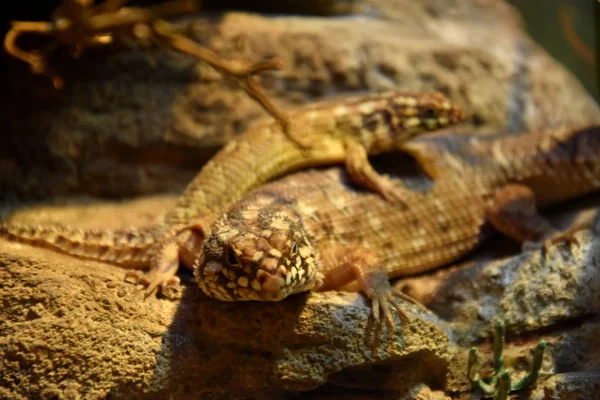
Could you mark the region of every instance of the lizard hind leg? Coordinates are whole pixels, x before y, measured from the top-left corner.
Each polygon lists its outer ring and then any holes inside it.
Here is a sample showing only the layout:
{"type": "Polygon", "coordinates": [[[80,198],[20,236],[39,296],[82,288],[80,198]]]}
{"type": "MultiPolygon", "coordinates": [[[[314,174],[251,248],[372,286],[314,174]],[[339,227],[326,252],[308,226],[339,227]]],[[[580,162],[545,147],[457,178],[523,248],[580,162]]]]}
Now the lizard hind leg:
{"type": "Polygon", "coordinates": [[[561,242],[578,243],[572,233],[586,227],[578,227],[561,231],[554,228],[547,219],[537,212],[535,193],[529,187],[519,184],[509,184],[495,191],[491,206],[487,209],[487,219],[495,229],[509,237],[522,243],[524,250],[539,249],[547,250],[551,245],[561,242]]]}
{"type": "Polygon", "coordinates": [[[315,290],[320,291],[336,290],[353,281],[357,281],[360,289],[371,301],[371,307],[374,319],[377,323],[381,323],[383,318],[392,333],[395,329],[395,324],[392,309],[396,311],[404,323],[410,322],[410,318],[402,308],[399,302],[394,298],[385,267],[380,261],[378,256],[371,250],[359,245],[346,245],[342,246],[336,246],[326,249],[322,252],[324,273],[320,286],[315,290]]]}

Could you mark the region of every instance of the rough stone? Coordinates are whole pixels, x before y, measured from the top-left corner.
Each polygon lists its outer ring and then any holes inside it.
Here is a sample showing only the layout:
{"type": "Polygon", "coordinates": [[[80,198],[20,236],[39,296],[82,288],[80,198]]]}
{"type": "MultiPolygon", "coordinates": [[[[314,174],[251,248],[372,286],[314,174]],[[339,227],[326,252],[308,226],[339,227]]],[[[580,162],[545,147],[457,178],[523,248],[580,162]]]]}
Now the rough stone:
{"type": "Polygon", "coordinates": [[[545,382],[533,392],[530,398],[533,400],[576,399],[598,399],[600,391],[600,372],[580,372],[576,373],[558,374],[552,377],[545,382]]]}
{"type": "MultiPolygon", "coordinates": [[[[264,16],[230,12],[217,17],[195,17],[179,24],[181,30],[229,59],[245,56],[235,44],[240,36],[246,36],[251,58],[281,57],[287,66],[281,71],[264,77],[263,83],[279,105],[286,107],[328,96],[396,88],[413,91],[436,89],[444,92],[466,109],[472,126],[484,130],[518,131],[587,123],[600,120],[599,108],[579,83],[526,36],[516,13],[503,2],[484,0],[443,1],[373,0],[363,2],[354,16],[331,17],[264,16]]],[[[247,96],[208,67],[183,55],[165,50],[125,50],[114,47],[88,51],[78,60],[59,58],[59,69],[68,84],[63,91],[56,93],[43,78],[33,77],[20,61],[9,62],[0,87],[10,102],[0,109],[0,117],[8,134],[0,136],[0,193],[4,196],[50,197],[80,193],[104,196],[127,196],[181,190],[203,163],[225,142],[264,114],[247,96]]]]}
{"type": "MultiPolygon", "coordinates": [[[[425,304],[445,320],[451,321],[460,333],[459,342],[467,342],[491,336],[492,321],[496,318],[504,319],[508,334],[519,334],[535,331],[597,314],[600,310],[600,255],[599,250],[600,238],[586,230],[576,233],[576,243],[554,245],[545,253],[541,251],[527,252],[506,257],[507,251],[514,254],[519,251],[498,238],[489,241],[481,246],[480,252],[463,263],[447,269],[442,269],[430,275],[398,281],[397,285],[425,304]]],[[[588,221],[596,212],[599,200],[596,195],[583,201],[575,202],[550,214],[551,220],[557,228],[562,229],[588,221]]]]}
{"type": "MultiPolygon", "coordinates": [[[[358,389],[411,393],[426,385],[434,390],[444,390],[450,361],[456,351],[450,330],[433,315],[411,305],[405,307],[413,321],[392,335],[384,327],[381,331],[372,321],[367,301],[356,293],[327,293],[295,296],[279,303],[226,303],[204,298],[194,284],[186,286],[180,300],[150,298],[142,302],[142,289],[122,282],[125,270],[115,266],[81,259],[19,243],[0,241],[0,304],[4,304],[0,312],[0,385],[10,398],[61,397],[71,392],[87,398],[111,397],[194,398],[200,394],[259,396],[263,393],[304,392],[318,389],[327,384],[358,389]]],[[[157,197],[120,204],[115,203],[29,209],[14,216],[14,220],[59,221],[73,226],[110,227],[110,220],[115,226],[142,225],[154,219],[153,213],[172,202],[173,198],[157,197]]]]}

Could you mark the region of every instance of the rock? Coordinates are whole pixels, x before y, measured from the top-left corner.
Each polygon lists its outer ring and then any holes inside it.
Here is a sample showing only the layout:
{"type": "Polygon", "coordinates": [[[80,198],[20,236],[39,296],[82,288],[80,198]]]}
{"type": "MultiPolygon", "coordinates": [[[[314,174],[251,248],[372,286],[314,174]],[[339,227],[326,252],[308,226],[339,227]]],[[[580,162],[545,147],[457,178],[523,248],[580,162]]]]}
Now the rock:
{"type": "MultiPolygon", "coordinates": [[[[553,245],[545,254],[541,251],[528,252],[510,257],[498,258],[494,256],[494,239],[483,244],[479,255],[462,264],[449,269],[443,269],[427,276],[399,281],[397,285],[425,304],[445,320],[452,322],[459,332],[459,342],[466,343],[490,336],[493,318],[501,318],[505,321],[507,334],[519,334],[536,331],[559,324],[596,314],[600,311],[600,273],[598,267],[600,263],[600,237],[594,236],[588,231],[581,231],[575,235],[577,243],[553,245]]],[[[597,203],[597,196],[568,209],[561,209],[560,218],[564,220],[584,221],[590,217],[589,203],[597,203]]],[[[501,248],[497,248],[495,254],[506,252],[501,248]]],[[[558,228],[565,228],[564,224],[554,223],[558,228]]]]}
{"type": "Polygon", "coordinates": [[[552,377],[545,382],[534,391],[530,398],[533,400],[558,399],[597,399],[600,392],[600,373],[588,372],[559,374],[552,377]]]}
{"type": "MultiPolygon", "coordinates": [[[[436,89],[444,92],[466,109],[472,126],[485,131],[522,131],[588,123],[600,120],[599,108],[579,83],[527,37],[514,10],[501,1],[426,2],[370,0],[362,2],[355,16],[334,18],[281,16],[266,17],[240,13],[225,13],[219,19],[197,16],[179,24],[181,31],[205,44],[229,59],[244,56],[235,44],[240,36],[246,36],[251,58],[281,57],[286,65],[282,71],[263,77],[263,84],[281,107],[287,107],[324,97],[397,88],[412,91],[436,89]]],[[[0,190],[4,197],[52,197],[77,193],[118,197],[181,190],[206,160],[225,142],[246,128],[250,122],[265,115],[257,105],[231,83],[206,66],[180,54],[160,49],[144,51],[113,47],[86,51],[79,60],[59,58],[58,68],[68,84],[62,92],[55,92],[44,78],[32,77],[22,62],[11,62],[0,83],[1,90],[12,101],[0,110],[0,115],[9,134],[0,136],[0,190]]]]}
{"type": "MultiPolygon", "coordinates": [[[[0,303],[5,305],[0,312],[0,386],[8,398],[81,396],[87,398],[111,397],[196,398],[199,394],[219,396],[231,395],[240,397],[274,395],[286,392],[324,391],[328,383],[340,387],[406,393],[424,389],[424,385],[435,391],[444,390],[451,358],[456,351],[450,330],[434,316],[410,304],[404,306],[413,321],[391,336],[386,327],[381,331],[373,323],[367,301],[360,294],[331,292],[295,296],[278,303],[226,303],[204,298],[194,284],[186,286],[180,300],[150,298],[143,302],[141,288],[122,282],[125,270],[106,264],[73,258],[59,253],[18,243],[0,241],[0,303]]],[[[152,219],[151,214],[170,202],[172,198],[134,200],[131,204],[109,204],[43,209],[17,214],[15,218],[50,222],[59,219],[68,225],[106,227],[109,220],[117,225],[140,224],[152,219]]]]}

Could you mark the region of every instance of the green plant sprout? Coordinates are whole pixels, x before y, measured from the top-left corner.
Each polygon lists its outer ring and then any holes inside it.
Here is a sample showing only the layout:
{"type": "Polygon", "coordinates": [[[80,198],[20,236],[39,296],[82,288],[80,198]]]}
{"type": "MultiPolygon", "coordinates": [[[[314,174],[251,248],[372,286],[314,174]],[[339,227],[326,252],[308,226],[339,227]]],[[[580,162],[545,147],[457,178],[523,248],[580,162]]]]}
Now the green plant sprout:
{"type": "Polygon", "coordinates": [[[487,396],[494,396],[494,400],[505,400],[510,392],[518,391],[528,387],[537,380],[539,371],[541,367],[545,349],[547,345],[546,341],[542,340],[538,343],[534,351],[533,362],[530,371],[520,380],[516,382],[511,382],[511,372],[505,369],[504,364],[503,350],[505,338],[505,325],[503,320],[496,320],[494,327],[494,352],[493,356],[494,364],[494,371],[489,378],[482,378],[479,372],[480,368],[478,349],[474,347],[470,349],[468,363],[468,376],[473,386],[474,391],[477,387],[487,396]]]}

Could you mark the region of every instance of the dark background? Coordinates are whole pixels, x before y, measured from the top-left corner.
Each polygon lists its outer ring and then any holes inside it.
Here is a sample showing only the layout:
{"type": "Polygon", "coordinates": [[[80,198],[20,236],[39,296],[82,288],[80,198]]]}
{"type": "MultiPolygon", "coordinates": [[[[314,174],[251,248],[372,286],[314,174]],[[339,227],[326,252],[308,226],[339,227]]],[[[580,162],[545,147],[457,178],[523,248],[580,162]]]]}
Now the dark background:
{"type": "Polygon", "coordinates": [[[596,66],[597,62],[596,58],[597,38],[597,26],[600,19],[600,2],[596,0],[509,0],[509,2],[519,9],[523,17],[529,32],[536,41],[540,43],[553,57],[557,59],[577,76],[591,94],[595,96],[596,100],[600,100],[600,93],[598,88],[596,66]],[[568,39],[574,33],[582,44],[587,47],[588,53],[583,52],[568,39]],[[569,28],[564,27],[566,19],[570,21],[569,28]]]}

